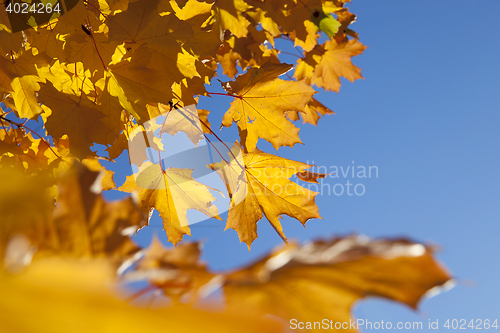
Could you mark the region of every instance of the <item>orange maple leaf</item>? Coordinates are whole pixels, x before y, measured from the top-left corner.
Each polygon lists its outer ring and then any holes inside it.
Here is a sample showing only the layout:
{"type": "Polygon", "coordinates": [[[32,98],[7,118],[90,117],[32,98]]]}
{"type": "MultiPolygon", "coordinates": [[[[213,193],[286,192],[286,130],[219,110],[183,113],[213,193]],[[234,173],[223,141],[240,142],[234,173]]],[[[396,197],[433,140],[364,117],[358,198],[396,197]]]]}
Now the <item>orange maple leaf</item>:
{"type": "MultiPolygon", "coordinates": [[[[403,303],[415,309],[423,296],[432,288],[441,286],[450,280],[449,274],[433,257],[433,249],[403,239],[371,240],[364,236],[352,236],[324,241],[311,242],[300,246],[295,244],[277,251],[251,265],[227,275],[224,285],[224,291],[228,306],[242,304],[253,306],[256,313],[276,315],[286,321],[294,319],[298,322],[319,322],[326,317],[334,323],[348,323],[352,320],[350,312],[353,303],[367,296],[377,296],[403,303]]],[[[350,325],[341,330],[348,332],[359,332],[350,325]]]]}
{"type": "Polygon", "coordinates": [[[308,78],[311,83],[327,90],[338,92],[341,86],[340,77],[344,77],[352,82],[357,79],[362,79],[361,70],[352,64],[351,57],[361,54],[367,48],[363,45],[354,39],[347,42],[338,43],[334,40],[326,41],[323,45],[315,47],[312,51],[307,53],[305,59],[299,59],[297,67],[293,76],[298,80],[308,78]]]}
{"type": "Polygon", "coordinates": [[[223,162],[212,164],[211,167],[216,170],[225,183],[231,199],[226,229],[234,229],[238,234],[241,242],[245,242],[249,248],[251,244],[257,237],[257,223],[264,215],[281,238],[286,242],[286,238],[279,220],[281,215],[286,215],[295,218],[304,224],[311,218],[321,218],[315,203],[315,197],[317,193],[304,188],[289,180],[290,177],[311,167],[310,165],[269,154],[257,150],[253,152],[244,154],[238,154],[239,148],[235,143],[232,155],[236,157],[228,163],[223,162]]]}
{"type": "Polygon", "coordinates": [[[301,143],[298,133],[299,129],[286,119],[285,112],[290,110],[303,112],[306,105],[311,99],[315,91],[302,80],[298,82],[281,80],[277,77],[293,67],[287,64],[273,64],[267,61],[262,67],[249,69],[244,75],[238,76],[235,81],[223,83],[223,88],[238,99],[231,103],[231,107],[224,116],[222,124],[227,127],[231,126],[233,122],[237,122],[241,141],[247,151],[255,151],[258,139],[262,138],[271,143],[275,149],[284,146],[292,146],[297,143],[301,143]]]}

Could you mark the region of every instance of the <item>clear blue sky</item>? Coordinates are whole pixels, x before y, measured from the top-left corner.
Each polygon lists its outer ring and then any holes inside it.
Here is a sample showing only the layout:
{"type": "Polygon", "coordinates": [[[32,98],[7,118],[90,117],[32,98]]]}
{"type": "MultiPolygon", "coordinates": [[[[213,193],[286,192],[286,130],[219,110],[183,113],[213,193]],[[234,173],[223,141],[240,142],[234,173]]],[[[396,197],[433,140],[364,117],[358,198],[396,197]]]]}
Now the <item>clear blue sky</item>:
{"type": "MultiPolygon", "coordinates": [[[[344,80],[340,93],[319,93],[317,98],[337,113],[320,120],[318,127],[301,125],[301,139],[306,144],[278,150],[280,156],[324,166],[374,166],[378,166],[378,178],[364,179],[351,178],[328,179],[323,183],[333,185],[347,182],[364,184],[365,192],[362,196],[325,194],[316,198],[323,220],[310,220],[304,229],[298,221],[286,217],[281,221],[288,239],[305,240],[357,233],[375,237],[409,237],[415,240],[440,245],[441,251],[437,255],[458,280],[458,287],[422,302],[419,312],[414,312],[401,305],[378,299],[363,300],[354,310],[354,316],[371,321],[423,321],[425,330],[428,320],[439,319],[440,329],[447,319],[500,319],[500,289],[498,285],[500,273],[500,130],[500,82],[500,0],[471,0],[412,1],[403,0],[371,1],[353,0],[348,6],[359,18],[352,28],[359,33],[360,41],[369,47],[362,55],[354,58],[354,63],[360,67],[365,78],[352,84],[344,80]]],[[[234,268],[251,262],[282,242],[266,220],[258,222],[259,237],[253,244],[250,253],[232,229],[223,233],[224,222],[209,220],[192,226],[193,239],[205,241],[203,259],[215,270],[234,268]]],[[[221,96],[210,99],[203,98],[199,107],[211,110],[210,121],[218,125],[231,99],[221,96]]],[[[136,240],[147,246],[153,229],[160,230],[160,220],[156,213],[151,222],[156,227],[141,230],[136,240]]],[[[223,139],[231,142],[238,136],[234,128],[221,130],[223,139]]],[[[258,147],[274,153],[271,146],[261,140],[258,147]]],[[[119,186],[124,180],[123,171],[115,179],[119,186]]],[[[126,164],[128,158],[123,154],[118,160],[126,164]]]]}

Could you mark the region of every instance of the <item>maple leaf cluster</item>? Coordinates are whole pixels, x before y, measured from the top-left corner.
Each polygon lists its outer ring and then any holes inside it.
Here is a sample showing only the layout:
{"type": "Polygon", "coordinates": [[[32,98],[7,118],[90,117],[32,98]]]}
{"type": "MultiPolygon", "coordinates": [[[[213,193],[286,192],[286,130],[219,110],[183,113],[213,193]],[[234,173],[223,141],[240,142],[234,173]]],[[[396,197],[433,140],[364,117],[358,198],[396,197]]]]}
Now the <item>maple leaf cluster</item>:
{"type": "MultiPolygon", "coordinates": [[[[220,153],[221,161],[206,166],[220,175],[230,199],[226,228],[234,229],[248,248],[257,237],[257,222],[265,217],[283,240],[287,241],[279,219],[285,214],[303,223],[320,216],[314,199],[317,194],[291,181],[292,175],[310,183],[326,176],[308,170],[313,166],[258,150],[259,138],[276,148],[302,143],[293,120],[316,125],[321,116],[334,113],[313,97],[318,89],[339,92],[341,76],[351,81],[362,78],[360,70],[350,60],[365,49],[349,26],[357,18],[345,6],[346,0],[205,0],[88,0],[79,2],[65,14],[45,24],[14,33],[5,11],[0,10],[0,102],[4,103],[0,115],[0,259],[2,274],[21,272],[33,259],[32,270],[17,280],[10,277],[2,281],[0,308],[7,327],[15,327],[20,312],[35,318],[20,331],[33,332],[42,319],[52,333],[67,328],[51,311],[64,313],[68,323],[78,321],[76,313],[87,312],[91,314],[81,331],[105,332],[106,323],[120,322],[122,332],[135,331],[144,323],[159,331],[167,323],[175,331],[182,331],[188,316],[213,323],[224,320],[228,331],[248,329],[241,324],[252,322],[253,328],[273,332],[282,328],[280,322],[260,318],[269,313],[285,319],[317,320],[319,315],[347,321],[354,300],[374,294],[415,306],[424,293],[450,280],[450,276],[432,257],[432,249],[406,240],[369,240],[354,236],[301,246],[292,244],[245,268],[232,272],[213,273],[200,260],[199,243],[179,243],[190,230],[186,212],[193,208],[212,218],[220,219],[211,188],[193,179],[192,169],[167,168],[149,158],[139,143],[148,138],[148,147],[160,153],[169,149],[155,134],[184,132],[195,145],[203,139],[226,150],[220,153]],[[175,303],[196,302],[209,288],[223,288],[229,309],[217,316],[180,307],[173,313],[139,311],[144,320],[128,327],[123,322],[137,311],[106,293],[102,282],[110,277],[124,281],[147,280],[155,292],[160,290],[175,303]],[[220,120],[221,128],[236,125],[240,137],[232,148],[222,142],[209,123],[210,110],[188,108],[206,97],[234,99],[220,120]],[[166,248],[155,239],[148,249],[140,249],[129,237],[148,223],[154,209],[158,211],[169,241],[178,247],[166,248]],[[113,161],[126,150],[137,171],[119,187],[100,161],[113,161]],[[278,40],[289,43],[298,52],[296,64],[282,63],[278,40]],[[112,189],[134,194],[126,199],[107,201],[101,192],[112,189]],[[53,301],[50,307],[40,305],[30,291],[40,287],[53,301]],[[221,72],[232,80],[221,83],[225,94],[207,91],[221,72]],[[175,129],[154,121],[165,114],[175,121],[175,129]],[[76,260],[92,258],[90,263],[67,264],[61,258],[76,260]],[[115,311],[107,319],[94,303],[115,311]],[[95,153],[94,145],[105,145],[107,155],[95,153]],[[8,304],[9,298],[19,298],[18,307],[8,304]],[[71,303],[64,298],[65,292],[75,296],[71,303]]],[[[202,327],[191,320],[189,330],[198,331],[202,327]]]]}
{"type": "MultiPolygon", "coordinates": [[[[361,78],[360,70],[351,63],[351,57],[362,53],[365,48],[348,27],[355,19],[341,1],[308,0],[304,1],[207,1],[125,0],[119,1],[89,0],[78,4],[67,13],[46,24],[11,34],[5,11],[0,15],[0,97],[17,119],[2,116],[1,161],[4,165],[16,165],[29,174],[45,172],[56,177],[76,160],[87,161],[97,168],[100,164],[92,161],[97,158],[115,160],[137,136],[155,130],[144,126],[148,121],[171,110],[173,105],[183,107],[197,104],[200,96],[212,96],[206,89],[216,75],[218,68],[235,80],[222,83],[227,95],[235,100],[222,118],[222,127],[237,125],[244,154],[238,164],[245,165],[244,175],[248,188],[248,197],[237,202],[232,199],[227,226],[237,231],[241,240],[249,246],[257,236],[257,221],[265,216],[286,242],[278,217],[284,213],[304,223],[309,219],[319,217],[313,194],[297,185],[287,196],[273,195],[270,189],[290,185],[289,177],[308,168],[307,165],[261,152],[257,147],[258,140],[263,139],[271,143],[275,149],[300,143],[299,130],[292,122],[301,118],[305,121],[316,125],[320,116],[333,113],[313,97],[316,87],[338,92],[342,76],[352,81],[361,78]],[[301,52],[296,64],[281,63],[279,57],[281,50],[276,47],[276,39],[288,40],[301,52]],[[254,167],[287,168],[285,176],[257,178],[251,171],[254,167]],[[36,120],[43,124],[45,132],[39,133],[31,130],[25,120],[36,120]],[[99,156],[90,149],[94,144],[107,145],[108,157],[99,156]],[[263,187],[260,195],[254,195],[256,186],[263,187]],[[324,43],[317,44],[322,34],[327,37],[324,43]],[[246,74],[237,75],[238,68],[246,74]]],[[[177,212],[196,208],[211,217],[219,218],[216,207],[205,209],[214,199],[202,184],[198,184],[199,197],[186,200],[183,209],[172,209],[172,195],[166,187],[143,189],[130,178],[119,190],[139,193],[139,206],[148,216],[153,208],[158,210],[170,241],[175,244],[191,232],[177,212]]],[[[190,178],[189,172],[157,169],[157,182],[167,184],[177,177],[190,178]]],[[[214,134],[207,119],[208,112],[199,111],[204,126],[191,130],[205,136],[214,134]]],[[[174,195],[189,196],[193,189],[183,187],[174,195]]],[[[156,149],[165,150],[158,141],[156,149]]]]}

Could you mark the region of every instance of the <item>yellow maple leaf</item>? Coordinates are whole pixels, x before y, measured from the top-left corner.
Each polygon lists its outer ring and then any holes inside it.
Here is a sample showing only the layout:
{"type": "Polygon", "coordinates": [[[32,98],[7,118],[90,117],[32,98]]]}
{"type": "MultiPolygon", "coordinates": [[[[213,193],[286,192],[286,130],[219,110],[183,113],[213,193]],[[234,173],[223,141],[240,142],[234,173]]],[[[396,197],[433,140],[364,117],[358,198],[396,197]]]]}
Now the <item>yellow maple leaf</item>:
{"type": "MultiPolygon", "coordinates": [[[[247,11],[245,14],[252,18],[255,22],[259,22],[264,30],[269,33],[273,38],[281,34],[280,28],[278,24],[272,18],[273,14],[278,4],[279,3],[267,1],[251,1],[252,9],[247,11]]],[[[273,43],[273,39],[271,37],[269,42],[273,43]]]]}
{"type": "MultiPolygon", "coordinates": [[[[142,125],[133,122],[133,117],[124,111],[121,116],[120,125],[121,132],[115,139],[112,145],[105,150],[109,153],[109,158],[112,160],[116,159],[125,149],[128,149],[130,163],[139,166],[146,160],[148,159],[146,148],[152,148],[156,151],[163,151],[163,144],[161,138],[153,133],[161,127],[154,121],[150,121],[146,122],[142,125]]],[[[161,114],[158,108],[148,105],[155,114],[153,118],[161,114]]]]}
{"type": "Polygon", "coordinates": [[[107,21],[109,28],[109,40],[114,41],[125,42],[132,53],[132,57],[141,57],[141,55],[135,55],[133,51],[140,46],[145,47],[150,53],[147,65],[148,68],[167,73],[173,81],[179,82],[185,77],[191,78],[199,75],[196,70],[195,64],[196,58],[180,46],[178,42],[182,43],[192,38],[193,34],[190,24],[185,21],[180,20],[175,14],[171,13],[167,15],[160,15],[158,11],[159,0],[141,0],[130,4],[129,8],[126,12],[122,12],[112,16],[107,21]]]}
{"type": "Polygon", "coordinates": [[[295,218],[304,224],[311,218],[321,218],[315,203],[316,193],[300,186],[289,179],[295,174],[311,167],[310,165],[269,154],[257,150],[251,153],[239,154],[239,147],[235,144],[232,150],[232,158],[229,163],[223,162],[212,164],[211,167],[216,170],[227,187],[231,200],[226,230],[230,228],[238,232],[240,241],[246,243],[250,249],[251,244],[257,237],[257,223],[264,215],[281,238],[286,242],[286,238],[279,220],[281,215],[286,215],[295,218]]]}
{"type": "Polygon", "coordinates": [[[95,95],[94,85],[91,80],[92,76],[89,70],[84,68],[84,64],[80,62],[67,64],[63,64],[56,60],[50,67],[46,67],[39,71],[39,76],[51,82],[56,89],[65,93],[79,96],[82,90],[87,95],[95,95]]]}
{"type": "Polygon", "coordinates": [[[39,83],[45,80],[38,77],[39,69],[48,65],[51,60],[46,54],[33,55],[32,51],[28,50],[15,54],[11,54],[10,59],[6,59],[4,56],[0,56],[0,89],[3,88],[6,92],[11,92],[15,104],[16,110],[21,118],[25,118],[34,119],[43,111],[36,99],[35,92],[40,89],[39,83]]]}
{"type": "Polygon", "coordinates": [[[129,0],[94,0],[91,2],[97,3],[98,3],[98,6],[95,5],[91,7],[91,10],[99,10],[102,14],[107,15],[114,14],[114,12],[119,11],[124,11],[128,10],[129,0]]]}
{"type": "MultiPolygon", "coordinates": [[[[106,142],[113,142],[119,134],[121,130],[121,123],[123,110],[123,106],[121,105],[119,97],[111,95],[108,89],[103,88],[102,93],[98,87],[97,89],[99,92],[99,96],[94,99],[97,105],[95,106],[104,116],[100,121],[110,130],[106,142]]],[[[107,77],[96,83],[96,86],[99,86],[102,82],[111,79],[107,77]]],[[[105,83],[105,88],[109,84],[105,83]]],[[[94,94],[96,94],[96,91],[92,91],[94,94]]]]}
{"type": "MultiPolygon", "coordinates": [[[[128,10],[117,13],[114,15],[110,16],[108,21],[110,40],[122,42],[124,41],[137,42],[142,39],[146,39],[151,36],[150,32],[153,27],[150,27],[150,23],[159,18],[158,6],[161,2],[158,0],[141,0],[128,4],[128,10]]],[[[163,29],[166,27],[156,27],[159,29],[163,29]]]]}
{"type": "Polygon", "coordinates": [[[29,75],[18,77],[14,78],[11,84],[13,91],[12,97],[13,97],[19,117],[33,119],[35,118],[44,111],[38,102],[35,96],[35,92],[39,90],[40,88],[39,82],[42,81],[37,76],[29,75]]]}
{"type": "Polygon", "coordinates": [[[118,44],[117,42],[110,42],[104,32],[94,31],[90,32],[90,36],[80,29],[75,31],[68,36],[65,41],[66,45],[65,46],[66,56],[64,60],[65,63],[73,63],[82,62],[86,70],[88,70],[98,78],[102,77],[108,65],[111,61],[112,56],[118,44]]]}
{"type": "Polygon", "coordinates": [[[22,138],[22,142],[19,146],[23,151],[20,155],[19,153],[17,160],[21,161],[25,170],[26,170],[27,174],[32,174],[46,171],[51,168],[49,165],[53,158],[49,158],[46,154],[50,149],[54,149],[54,152],[50,152],[55,159],[55,147],[50,147],[49,143],[42,139],[38,138],[34,138],[31,132],[29,132],[22,138]]]}
{"type": "Polygon", "coordinates": [[[205,59],[209,56],[213,56],[216,52],[222,42],[221,28],[216,24],[209,24],[213,3],[194,0],[188,0],[181,9],[178,2],[169,2],[176,15],[179,19],[187,22],[193,31],[193,35],[184,40],[183,47],[188,50],[193,54],[196,55],[198,60],[205,59]]]}
{"type": "Polygon", "coordinates": [[[297,67],[294,76],[297,80],[308,78],[311,83],[327,90],[338,92],[341,86],[340,77],[344,77],[352,82],[357,79],[362,79],[361,72],[359,68],[352,64],[351,57],[361,54],[367,48],[363,45],[354,39],[347,42],[338,43],[334,40],[327,41],[321,46],[319,46],[307,54],[305,59],[299,59],[297,67]]]}
{"type": "Polygon", "coordinates": [[[241,0],[229,0],[227,1],[219,1],[214,4],[212,11],[212,15],[216,23],[220,26],[223,31],[227,29],[231,31],[235,36],[240,37],[245,37],[248,32],[247,28],[250,24],[243,14],[249,7],[249,6],[245,1],[241,0]]]}
{"type": "Polygon", "coordinates": [[[209,131],[207,127],[202,125],[201,121],[205,122],[200,117],[201,114],[206,121],[207,113],[203,112],[207,110],[197,110],[193,104],[187,107],[179,108],[175,108],[168,112],[166,105],[159,104],[159,109],[165,117],[165,120],[161,126],[159,135],[167,133],[173,136],[180,132],[184,132],[195,146],[197,146],[199,142],[205,138],[204,133],[205,131],[209,131]]]}
{"type": "Polygon", "coordinates": [[[247,151],[255,151],[258,139],[262,138],[271,143],[275,149],[284,146],[292,146],[297,143],[301,143],[298,133],[299,129],[286,119],[285,112],[290,110],[295,111],[304,111],[306,105],[311,99],[315,91],[303,81],[287,81],[277,78],[293,66],[285,64],[273,64],[267,61],[262,67],[249,69],[244,75],[238,76],[235,81],[223,83],[223,87],[237,99],[231,103],[230,108],[223,117],[222,125],[227,127],[231,126],[233,122],[237,122],[241,141],[247,151]]]}
{"type": "Polygon", "coordinates": [[[232,78],[239,72],[236,67],[237,61],[243,70],[244,70],[251,66],[258,67],[268,61],[278,64],[281,62],[278,59],[278,51],[273,48],[268,48],[267,41],[271,37],[267,32],[258,30],[254,27],[249,27],[249,32],[246,37],[239,38],[232,36],[226,39],[224,43],[217,52],[217,58],[223,69],[223,73],[232,78]]]}
{"type": "Polygon", "coordinates": [[[63,135],[60,139],[54,139],[54,146],[49,149],[45,149],[43,152],[48,161],[49,168],[52,168],[52,175],[56,178],[68,171],[73,165],[77,159],[70,151],[70,144],[69,139],[67,135],[63,135]]]}
{"type": "Polygon", "coordinates": [[[63,93],[54,88],[51,83],[47,82],[40,90],[39,101],[47,106],[51,108],[51,114],[46,122],[46,127],[48,134],[58,139],[65,135],[69,136],[72,154],[80,158],[84,158],[92,154],[90,147],[95,143],[105,144],[110,130],[99,120],[105,116],[96,108],[95,104],[89,101],[83,93],[80,97],[63,93]]]}
{"type": "Polygon", "coordinates": [[[12,33],[12,30],[6,10],[0,10],[0,51],[3,56],[11,51],[16,52],[22,47],[23,41],[23,36],[21,32],[17,33],[12,33]]]}
{"type": "Polygon", "coordinates": [[[65,33],[69,33],[71,29],[69,26],[57,25],[55,21],[50,22],[52,23],[23,31],[23,33],[26,37],[26,44],[27,48],[34,48],[40,53],[46,53],[50,57],[54,59],[64,59],[65,55],[63,47],[64,45],[64,40],[62,37],[65,33]]]}
{"type": "Polygon", "coordinates": [[[111,96],[117,97],[122,107],[135,117],[139,123],[144,123],[150,119],[147,107],[147,103],[160,103],[167,104],[172,98],[172,94],[171,90],[164,87],[171,87],[174,82],[170,73],[148,68],[147,66],[153,54],[144,46],[140,46],[134,53],[132,58],[123,59],[121,62],[109,66],[110,70],[109,77],[105,86],[111,96]]]}
{"type": "Polygon", "coordinates": [[[175,244],[182,240],[184,234],[190,235],[189,223],[186,214],[188,209],[194,209],[199,211],[212,218],[220,219],[216,206],[212,204],[215,200],[208,187],[194,180],[192,175],[193,169],[168,168],[164,170],[161,164],[156,164],[146,161],[141,166],[136,174],[127,177],[126,181],[118,190],[129,193],[136,192],[138,196],[139,206],[148,216],[153,208],[157,210],[163,220],[163,225],[168,237],[169,241],[175,244]]]}
{"type": "Polygon", "coordinates": [[[281,6],[278,8],[274,8],[269,14],[272,18],[289,36],[294,41],[295,46],[299,46],[307,52],[312,50],[317,44],[317,39],[319,36],[320,26],[319,19],[326,14],[324,14],[321,0],[305,0],[303,1],[294,1],[290,3],[276,3],[276,7],[281,6]]]}
{"type": "Polygon", "coordinates": [[[301,116],[304,123],[308,123],[316,126],[320,117],[329,114],[334,114],[334,112],[325,106],[314,98],[306,105],[304,112],[290,111],[286,112],[287,118],[293,121],[299,120],[301,116]]]}

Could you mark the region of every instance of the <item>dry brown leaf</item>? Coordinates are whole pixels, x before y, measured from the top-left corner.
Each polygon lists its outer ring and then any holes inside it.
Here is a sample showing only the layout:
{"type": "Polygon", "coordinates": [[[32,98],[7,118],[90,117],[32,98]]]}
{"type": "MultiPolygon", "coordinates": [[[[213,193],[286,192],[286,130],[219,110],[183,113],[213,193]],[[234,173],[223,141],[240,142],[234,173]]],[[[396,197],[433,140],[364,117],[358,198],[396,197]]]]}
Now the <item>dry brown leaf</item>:
{"type": "Polygon", "coordinates": [[[295,175],[300,179],[311,183],[318,183],[317,179],[324,178],[329,174],[316,173],[308,170],[304,170],[299,172],[295,175]]]}

